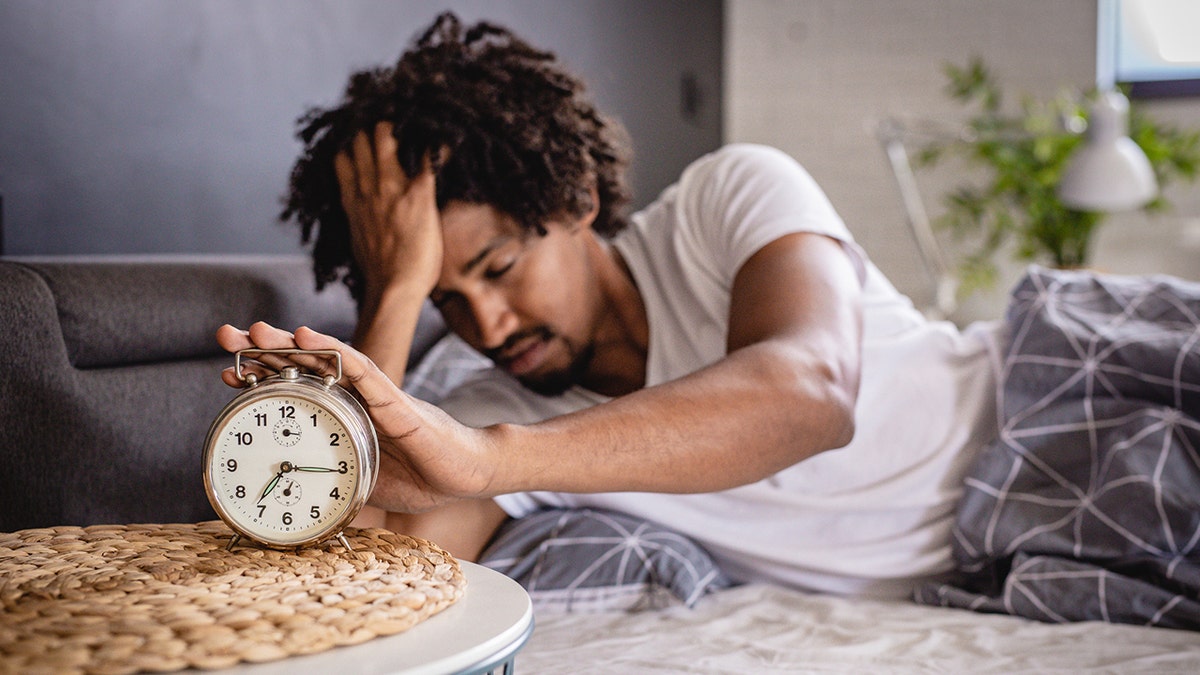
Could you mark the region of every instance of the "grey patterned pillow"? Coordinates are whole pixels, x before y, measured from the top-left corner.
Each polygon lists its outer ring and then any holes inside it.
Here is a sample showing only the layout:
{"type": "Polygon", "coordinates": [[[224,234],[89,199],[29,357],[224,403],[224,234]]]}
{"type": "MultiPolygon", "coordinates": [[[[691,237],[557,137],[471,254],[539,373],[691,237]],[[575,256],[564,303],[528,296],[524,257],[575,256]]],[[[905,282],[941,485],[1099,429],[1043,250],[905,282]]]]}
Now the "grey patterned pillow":
{"type": "Polygon", "coordinates": [[[1200,630],[1200,387],[1200,284],[1164,276],[1121,276],[1031,267],[1013,292],[1006,319],[1011,340],[1003,363],[999,437],[983,451],[966,479],[953,536],[955,558],[963,577],[957,585],[930,584],[918,590],[918,601],[1016,615],[1054,622],[1098,620],[1200,630]]]}
{"type": "Polygon", "coordinates": [[[573,612],[614,610],[635,611],[677,605],[691,606],[704,594],[730,585],[706,551],[686,537],[662,526],[622,514],[594,509],[544,510],[506,523],[482,555],[480,563],[516,580],[527,589],[538,612],[573,612]]]}

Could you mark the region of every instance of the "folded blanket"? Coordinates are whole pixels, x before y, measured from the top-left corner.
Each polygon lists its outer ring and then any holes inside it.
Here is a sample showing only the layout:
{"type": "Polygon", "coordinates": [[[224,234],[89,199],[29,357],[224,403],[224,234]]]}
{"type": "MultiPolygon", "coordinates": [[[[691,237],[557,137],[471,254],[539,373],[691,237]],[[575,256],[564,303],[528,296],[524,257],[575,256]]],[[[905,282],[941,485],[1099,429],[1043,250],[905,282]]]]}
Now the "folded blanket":
{"type": "Polygon", "coordinates": [[[955,585],[933,583],[917,590],[918,601],[1060,622],[1088,619],[1200,630],[1200,285],[1166,277],[1116,277],[1083,272],[1055,271],[1034,267],[1016,287],[1006,318],[1010,336],[999,393],[1001,432],[970,473],[954,531],[955,557],[963,579],[955,585]]]}

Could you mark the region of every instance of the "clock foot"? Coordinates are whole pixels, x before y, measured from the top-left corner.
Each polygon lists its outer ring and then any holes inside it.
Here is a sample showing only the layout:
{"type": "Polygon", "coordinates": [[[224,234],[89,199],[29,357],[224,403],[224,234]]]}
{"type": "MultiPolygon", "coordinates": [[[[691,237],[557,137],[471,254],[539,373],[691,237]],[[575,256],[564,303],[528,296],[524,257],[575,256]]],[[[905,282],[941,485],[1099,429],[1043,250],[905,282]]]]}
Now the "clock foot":
{"type": "Polygon", "coordinates": [[[241,535],[235,533],[231,538],[229,543],[226,547],[226,551],[232,551],[233,547],[241,540],[241,535]]]}
{"type": "Polygon", "coordinates": [[[340,532],[336,536],[336,538],[341,545],[348,551],[352,551],[353,549],[346,538],[344,534],[340,532]]]}

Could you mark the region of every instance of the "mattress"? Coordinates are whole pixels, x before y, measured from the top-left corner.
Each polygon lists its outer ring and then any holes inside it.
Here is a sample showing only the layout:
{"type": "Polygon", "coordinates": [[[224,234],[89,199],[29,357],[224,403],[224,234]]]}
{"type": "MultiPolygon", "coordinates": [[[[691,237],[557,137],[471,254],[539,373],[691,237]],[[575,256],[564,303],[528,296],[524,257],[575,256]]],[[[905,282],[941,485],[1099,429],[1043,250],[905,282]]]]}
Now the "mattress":
{"type": "Polygon", "coordinates": [[[970,673],[1200,673],[1200,633],[1159,628],[1091,622],[1049,624],[1018,617],[931,606],[904,601],[876,601],[810,594],[769,585],[754,584],[718,591],[702,598],[692,609],[681,606],[639,612],[535,613],[535,632],[516,660],[517,672],[544,674],[689,672],[694,673],[922,673],[935,672],[970,673]]]}

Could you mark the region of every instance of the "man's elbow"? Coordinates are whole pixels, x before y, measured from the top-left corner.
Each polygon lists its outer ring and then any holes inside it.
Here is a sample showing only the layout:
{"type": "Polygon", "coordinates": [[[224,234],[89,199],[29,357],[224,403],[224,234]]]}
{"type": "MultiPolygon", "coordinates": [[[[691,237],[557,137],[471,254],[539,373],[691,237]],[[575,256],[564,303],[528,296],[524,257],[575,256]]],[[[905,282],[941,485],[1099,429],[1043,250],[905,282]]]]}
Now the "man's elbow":
{"type": "Polygon", "coordinates": [[[805,358],[792,360],[793,367],[783,370],[788,381],[785,388],[791,401],[787,407],[802,412],[794,418],[792,428],[800,444],[811,448],[813,454],[846,446],[852,441],[855,433],[855,414],[859,385],[858,362],[853,360],[809,356],[805,358]]]}
{"type": "Polygon", "coordinates": [[[829,424],[830,436],[827,449],[837,449],[850,444],[854,437],[856,429],[855,420],[855,409],[857,394],[857,386],[852,389],[839,387],[831,396],[828,405],[831,410],[828,414],[830,422],[829,424]]]}
{"type": "Polygon", "coordinates": [[[832,377],[819,380],[809,387],[809,402],[818,412],[818,430],[808,429],[807,433],[817,432],[815,437],[821,440],[815,450],[819,452],[844,447],[852,441],[855,433],[855,409],[857,397],[857,380],[850,382],[838,377],[832,377]]]}

